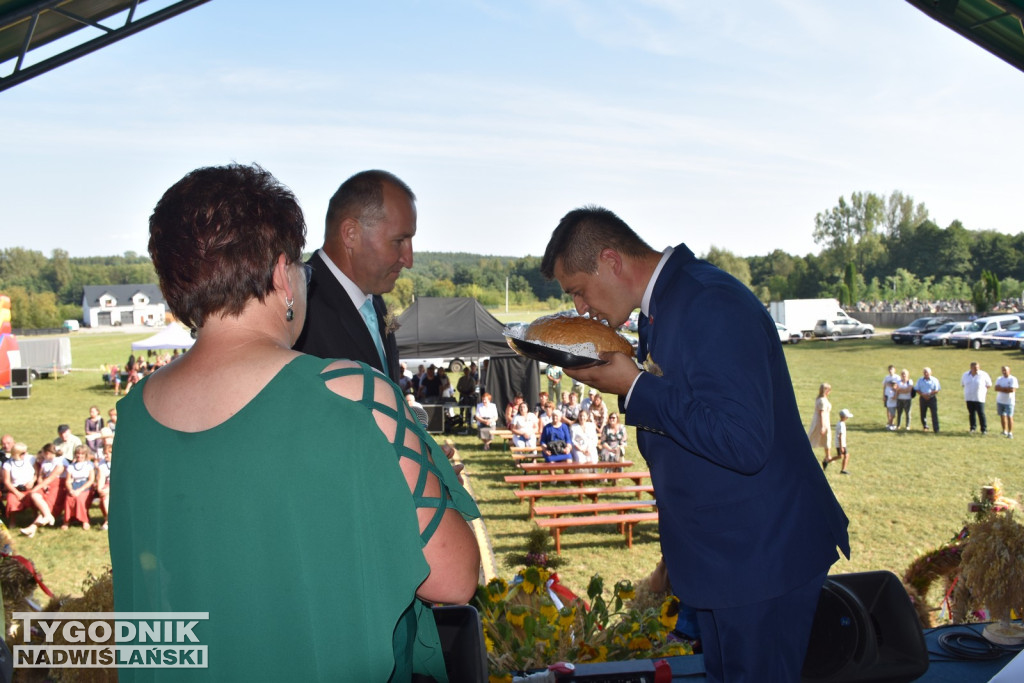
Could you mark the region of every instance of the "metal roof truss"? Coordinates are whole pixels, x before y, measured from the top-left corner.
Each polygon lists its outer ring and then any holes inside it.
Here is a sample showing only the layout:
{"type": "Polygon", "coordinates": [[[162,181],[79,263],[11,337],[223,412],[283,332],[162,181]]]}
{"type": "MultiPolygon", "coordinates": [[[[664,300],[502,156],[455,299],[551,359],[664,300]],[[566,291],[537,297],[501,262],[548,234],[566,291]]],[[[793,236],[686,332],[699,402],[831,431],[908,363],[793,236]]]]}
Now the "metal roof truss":
{"type": "Polygon", "coordinates": [[[0,64],[14,63],[9,75],[0,76],[0,91],[4,90],[175,16],[204,3],[209,0],[178,0],[144,16],[139,16],[138,8],[142,0],[0,0],[0,64]],[[61,49],[56,53],[33,64],[26,64],[26,58],[30,52],[61,39],[77,37],[83,35],[81,40],[61,49]],[[77,32],[87,28],[98,29],[101,34],[88,40],[87,35],[95,35],[95,31],[77,32]]]}

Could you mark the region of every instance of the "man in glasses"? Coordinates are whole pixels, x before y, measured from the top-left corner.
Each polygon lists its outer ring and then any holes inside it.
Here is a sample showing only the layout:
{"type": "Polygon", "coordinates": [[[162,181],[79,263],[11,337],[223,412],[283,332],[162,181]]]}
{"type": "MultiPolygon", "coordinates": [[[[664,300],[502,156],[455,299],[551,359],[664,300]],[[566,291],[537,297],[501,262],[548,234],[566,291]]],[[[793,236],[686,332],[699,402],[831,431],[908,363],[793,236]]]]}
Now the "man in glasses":
{"type": "Polygon", "coordinates": [[[362,361],[378,369],[397,383],[400,378],[399,358],[394,332],[387,327],[388,314],[381,295],[392,290],[402,270],[413,266],[412,240],[416,232],[416,199],[411,189],[395,175],[380,169],[359,172],[344,182],[330,200],[326,217],[324,245],[309,260],[312,269],[305,326],[295,346],[297,350],[324,358],[344,358],[362,361]]]}

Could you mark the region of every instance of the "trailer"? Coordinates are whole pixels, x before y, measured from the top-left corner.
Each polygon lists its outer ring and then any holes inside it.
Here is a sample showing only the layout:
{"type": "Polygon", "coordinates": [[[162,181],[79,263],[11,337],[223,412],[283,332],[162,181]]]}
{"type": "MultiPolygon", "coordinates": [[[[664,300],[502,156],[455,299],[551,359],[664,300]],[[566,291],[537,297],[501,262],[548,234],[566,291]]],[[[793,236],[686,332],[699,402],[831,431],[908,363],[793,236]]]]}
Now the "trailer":
{"type": "Polygon", "coordinates": [[[770,302],[769,311],[772,318],[778,323],[785,325],[789,331],[802,333],[804,338],[812,338],[815,324],[820,320],[836,320],[850,317],[841,309],[838,299],[830,298],[798,299],[770,302]]]}
{"type": "Polygon", "coordinates": [[[20,336],[17,340],[18,349],[8,352],[11,368],[27,368],[33,378],[68,374],[72,366],[71,342],[68,337],[62,337],[35,339],[29,339],[20,336]]]}

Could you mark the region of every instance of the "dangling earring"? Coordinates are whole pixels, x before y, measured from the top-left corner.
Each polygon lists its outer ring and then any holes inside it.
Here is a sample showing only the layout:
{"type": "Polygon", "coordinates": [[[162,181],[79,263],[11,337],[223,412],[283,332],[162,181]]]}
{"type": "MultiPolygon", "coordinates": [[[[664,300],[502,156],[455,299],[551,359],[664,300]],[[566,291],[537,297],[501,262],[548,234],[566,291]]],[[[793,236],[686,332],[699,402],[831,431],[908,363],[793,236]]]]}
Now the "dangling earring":
{"type": "Polygon", "coordinates": [[[286,297],[285,301],[287,308],[285,316],[286,321],[291,322],[294,318],[294,310],[293,312],[294,299],[290,299],[286,297]]]}

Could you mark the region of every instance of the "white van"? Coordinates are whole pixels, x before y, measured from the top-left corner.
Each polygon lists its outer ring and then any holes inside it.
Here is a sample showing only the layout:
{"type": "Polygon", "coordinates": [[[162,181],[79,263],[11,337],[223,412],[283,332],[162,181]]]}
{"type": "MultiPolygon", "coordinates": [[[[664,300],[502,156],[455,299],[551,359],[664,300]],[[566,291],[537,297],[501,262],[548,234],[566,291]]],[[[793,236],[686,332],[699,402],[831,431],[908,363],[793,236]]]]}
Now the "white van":
{"type": "Polygon", "coordinates": [[[70,319],[68,320],[64,320],[62,325],[64,330],[69,332],[74,331],[79,331],[80,327],[79,321],[74,319],[70,319]]]}
{"type": "Polygon", "coordinates": [[[961,348],[969,348],[977,349],[991,344],[991,335],[1008,327],[1021,320],[1021,316],[1016,314],[1002,314],[978,318],[965,330],[952,334],[949,339],[949,344],[961,348]]]}

